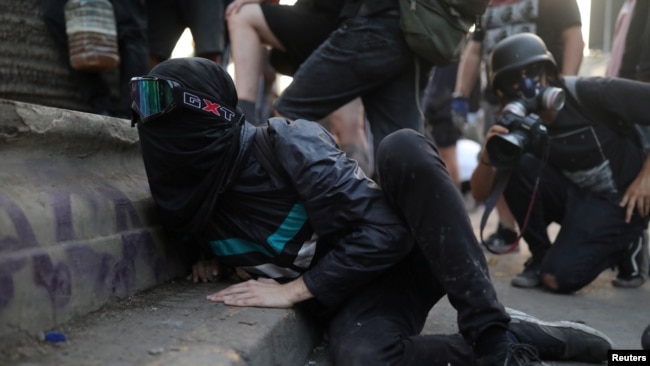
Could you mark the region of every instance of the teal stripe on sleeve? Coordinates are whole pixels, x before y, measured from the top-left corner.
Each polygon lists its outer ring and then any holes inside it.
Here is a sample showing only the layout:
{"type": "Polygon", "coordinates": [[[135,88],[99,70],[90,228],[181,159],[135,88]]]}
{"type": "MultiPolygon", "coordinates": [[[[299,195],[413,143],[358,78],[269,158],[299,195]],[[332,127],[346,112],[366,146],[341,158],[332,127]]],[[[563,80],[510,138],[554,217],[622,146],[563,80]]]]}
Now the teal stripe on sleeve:
{"type": "MultiPolygon", "coordinates": [[[[307,220],[307,214],[304,206],[300,203],[296,203],[292,208],[283,222],[275,232],[267,238],[267,242],[277,254],[281,253],[288,242],[293,239],[303,226],[307,220]]],[[[239,255],[252,252],[258,252],[270,257],[274,256],[265,247],[256,243],[240,238],[230,238],[221,240],[210,241],[209,245],[213,251],[217,256],[228,256],[239,255]]]]}
{"type": "Polygon", "coordinates": [[[304,206],[300,203],[296,203],[288,214],[284,221],[276,231],[267,240],[267,242],[277,253],[281,253],[287,243],[296,236],[296,235],[301,229],[307,220],[307,214],[304,206]]]}
{"type": "Polygon", "coordinates": [[[262,246],[256,243],[240,238],[230,238],[216,241],[212,241],[209,243],[214,253],[218,256],[230,256],[253,252],[259,252],[269,257],[273,256],[262,246]]]}

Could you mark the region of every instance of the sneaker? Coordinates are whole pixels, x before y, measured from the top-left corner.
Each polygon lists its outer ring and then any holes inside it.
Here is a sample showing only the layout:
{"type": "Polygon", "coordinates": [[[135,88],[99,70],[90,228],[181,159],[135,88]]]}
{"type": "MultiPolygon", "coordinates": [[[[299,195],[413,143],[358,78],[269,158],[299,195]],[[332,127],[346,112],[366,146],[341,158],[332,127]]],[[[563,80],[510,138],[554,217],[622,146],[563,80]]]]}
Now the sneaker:
{"type": "Polygon", "coordinates": [[[547,365],[539,358],[537,350],[533,346],[526,344],[514,342],[509,342],[503,345],[502,349],[494,355],[486,356],[477,359],[476,364],[478,366],[543,366],[547,365]]]}
{"type": "Polygon", "coordinates": [[[644,277],[640,275],[627,278],[619,276],[618,275],[616,279],[612,280],[612,286],[620,288],[637,288],[642,286],[646,281],[644,277]]]}
{"type": "Polygon", "coordinates": [[[527,288],[532,288],[536,287],[541,286],[541,271],[540,273],[541,263],[532,257],[528,259],[524,265],[524,270],[519,274],[514,277],[511,281],[511,285],[516,287],[527,288]]]}
{"type": "Polygon", "coordinates": [[[517,232],[505,227],[500,223],[498,225],[497,231],[489,236],[484,242],[484,244],[490,252],[497,254],[502,253],[514,253],[519,252],[519,248],[518,243],[511,249],[513,245],[517,240],[518,236],[517,232]]]}
{"type": "Polygon", "coordinates": [[[646,281],[648,277],[650,259],[648,251],[648,233],[644,230],[641,236],[630,244],[622,259],[617,265],[618,271],[617,278],[611,282],[613,286],[621,288],[636,288],[642,286],[646,281]]]}
{"type": "Polygon", "coordinates": [[[614,348],[612,341],[604,334],[584,324],[570,321],[559,321],[553,322],[543,321],[530,315],[510,308],[505,308],[512,320],[509,325],[509,331],[514,334],[519,342],[530,345],[536,348],[542,360],[572,361],[590,363],[599,363],[608,360],[608,351],[614,348]]]}

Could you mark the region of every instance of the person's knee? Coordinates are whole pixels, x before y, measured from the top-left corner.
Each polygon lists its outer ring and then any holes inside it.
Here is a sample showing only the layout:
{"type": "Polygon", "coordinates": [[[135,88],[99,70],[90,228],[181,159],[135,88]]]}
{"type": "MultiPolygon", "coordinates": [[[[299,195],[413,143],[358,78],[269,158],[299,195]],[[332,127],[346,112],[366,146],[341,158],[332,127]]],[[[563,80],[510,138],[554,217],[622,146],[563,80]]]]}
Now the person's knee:
{"type": "Polygon", "coordinates": [[[541,277],[544,288],[549,291],[561,294],[569,294],[577,291],[588,284],[578,275],[579,274],[566,272],[554,272],[542,271],[541,277]]]}
{"type": "Polygon", "coordinates": [[[253,28],[255,21],[259,14],[262,14],[261,11],[257,11],[259,7],[259,4],[246,4],[237,12],[231,14],[228,18],[227,24],[229,32],[233,33],[244,28],[253,28]]]}
{"type": "Polygon", "coordinates": [[[390,134],[383,139],[378,148],[376,155],[376,164],[377,172],[380,177],[387,177],[391,176],[411,179],[415,179],[416,176],[438,174],[440,179],[444,180],[443,174],[448,177],[444,163],[440,157],[435,145],[422,135],[415,131],[410,129],[402,129],[390,134]]]}
{"type": "Polygon", "coordinates": [[[557,284],[556,278],[553,274],[546,273],[542,275],[542,281],[545,287],[548,289],[552,291],[556,291],[558,287],[557,284]]]}
{"type": "Polygon", "coordinates": [[[408,129],[401,129],[386,136],[380,143],[378,147],[377,156],[379,160],[385,159],[392,152],[397,150],[404,151],[410,148],[416,149],[416,146],[422,142],[422,136],[414,130],[408,129]]]}

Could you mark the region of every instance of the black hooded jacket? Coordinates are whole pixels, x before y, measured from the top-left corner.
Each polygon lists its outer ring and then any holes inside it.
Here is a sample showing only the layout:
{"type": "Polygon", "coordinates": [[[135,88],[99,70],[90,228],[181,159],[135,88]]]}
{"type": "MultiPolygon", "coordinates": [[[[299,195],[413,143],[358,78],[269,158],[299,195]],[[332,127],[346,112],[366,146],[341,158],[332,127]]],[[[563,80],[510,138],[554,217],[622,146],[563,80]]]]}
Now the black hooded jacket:
{"type": "MultiPolygon", "coordinates": [[[[187,234],[192,230],[199,231],[222,263],[243,268],[253,275],[273,278],[283,283],[302,276],[308,288],[320,302],[330,308],[338,306],[351,294],[406,256],[415,245],[407,228],[392,208],[379,186],[365,176],[356,163],[338,149],[331,135],[317,123],[300,120],[291,122],[277,118],[269,121],[268,128],[274,153],[286,175],[279,176],[266,171],[252,152],[256,127],[246,122],[219,127],[217,122],[205,120],[181,110],[176,114],[138,125],[141,139],[143,156],[154,200],[159,207],[164,225],[174,225],[177,219],[184,226],[178,230],[187,234]],[[197,227],[190,223],[182,215],[193,217],[197,227]]],[[[166,68],[152,70],[152,74],[162,78],[172,78],[186,87],[209,94],[204,84],[212,85],[217,72],[219,83],[225,72],[216,66],[204,65],[202,61],[173,59],[159,65],[166,68]],[[185,72],[182,66],[189,66],[192,77],[175,72],[185,72]]],[[[226,90],[234,94],[223,95],[225,89],[221,85],[211,94],[236,106],[236,91],[228,86],[226,90]]]]}

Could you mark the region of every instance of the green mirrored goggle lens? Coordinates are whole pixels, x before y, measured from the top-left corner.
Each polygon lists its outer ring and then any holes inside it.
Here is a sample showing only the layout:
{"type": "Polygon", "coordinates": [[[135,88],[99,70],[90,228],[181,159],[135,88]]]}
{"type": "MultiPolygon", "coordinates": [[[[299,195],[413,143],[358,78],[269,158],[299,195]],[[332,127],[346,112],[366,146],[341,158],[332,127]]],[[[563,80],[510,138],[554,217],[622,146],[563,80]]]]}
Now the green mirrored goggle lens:
{"type": "Polygon", "coordinates": [[[171,110],[174,104],[173,88],[175,83],[170,81],[151,78],[133,78],[130,83],[130,89],[133,109],[140,115],[142,122],[144,122],[151,118],[171,110]]]}

